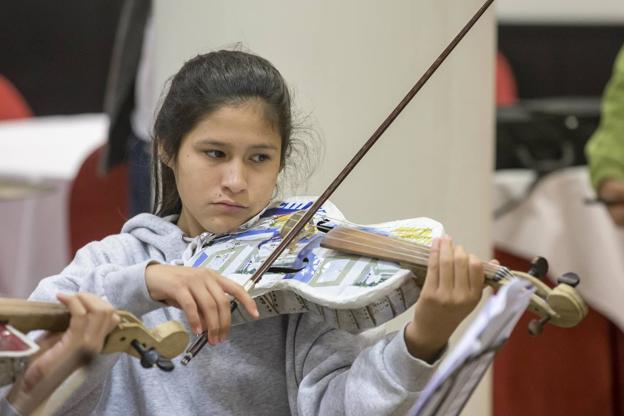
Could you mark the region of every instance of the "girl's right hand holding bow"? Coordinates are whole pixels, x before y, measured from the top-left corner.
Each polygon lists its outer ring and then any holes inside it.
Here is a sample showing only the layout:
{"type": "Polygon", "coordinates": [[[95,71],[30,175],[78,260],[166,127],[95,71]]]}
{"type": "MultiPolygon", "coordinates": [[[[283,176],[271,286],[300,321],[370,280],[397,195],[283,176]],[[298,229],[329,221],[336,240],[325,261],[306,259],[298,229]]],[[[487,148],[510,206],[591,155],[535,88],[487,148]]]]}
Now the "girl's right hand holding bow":
{"type": "Polygon", "coordinates": [[[222,276],[213,270],[206,268],[195,268],[162,264],[151,264],[146,267],[145,275],[146,285],[151,298],[183,310],[193,331],[198,334],[206,330],[208,334],[208,342],[212,345],[223,342],[229,333],[231,322],[230,300],[235,297],[251,316],[258,318],[259,314],[255,302],[244,289],[241,285],[222,276]]]}

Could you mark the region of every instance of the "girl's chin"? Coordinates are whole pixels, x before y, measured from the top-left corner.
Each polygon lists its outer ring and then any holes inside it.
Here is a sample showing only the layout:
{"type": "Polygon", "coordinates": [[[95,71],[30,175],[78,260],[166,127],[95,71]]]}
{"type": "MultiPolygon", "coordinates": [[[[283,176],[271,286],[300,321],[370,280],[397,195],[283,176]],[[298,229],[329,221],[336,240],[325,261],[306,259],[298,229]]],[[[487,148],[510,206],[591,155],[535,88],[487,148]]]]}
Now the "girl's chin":
{"type": "Polygon", "coordinates": [[[241,221],[232,219],[225,220],[209,221],[204,227],[205,230],[211,233],[216,234],[226,234],[231,233],[237,231],[240,226],[245,222],[241,221]]]}

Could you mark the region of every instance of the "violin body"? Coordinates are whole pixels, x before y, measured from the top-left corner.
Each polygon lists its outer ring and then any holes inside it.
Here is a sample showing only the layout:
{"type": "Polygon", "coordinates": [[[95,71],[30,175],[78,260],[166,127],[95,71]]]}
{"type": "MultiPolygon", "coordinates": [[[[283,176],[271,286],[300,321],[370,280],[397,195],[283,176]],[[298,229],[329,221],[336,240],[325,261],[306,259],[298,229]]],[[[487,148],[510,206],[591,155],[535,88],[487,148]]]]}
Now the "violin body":
{"type": "MultiPolygon", "coordinates": [[[[335,206],[328,202],[319,209],[296,239],[249,291],[256,300],[261,319],[282,314],[310,312],[319,314],[332,326],[352,332],[358,332],[381,325],[402,313],[417,301],[426,271],[429,248],[433,239],[445,235],[442,224],[428,218],[416,218],[363,226],[349,223],[335,206]]],[[[276,203],[264,212],[254,227],[237,233],[218,237],[201,246],[184,264],[193,267],[208,267],[244,286],[288,231],[289,223],[297,221],[298,215],[311,205],[315,199],[308,197],[295,197],[276,203]]],[[[533,275],[485,264],[485,282],[496,289],[516,278],[526,280],[535,290],[528,308],[541,318],[531,332],[537,334],[546,322],[562,327],[575,326],[587,313],[587,306],[572,286],[564,284],[552,289],[533,275]]],[[[234,325],[254,320],[241,308],[236,308],[231,318],[234,325]]]]}
{"type": "MultiPolygon", "coordinates": [[[[285,251],[249,293],[256,299],[261,318],[284,314],[310,312],[319,314],[328,322],[335,327],[352,332],[357,332],[380,325],[400,314],[414,304],[421,292],[414,275],[424,277],[425,269],[407,269],[394,262],[353,255],[321,247],[324,234],[310,224],[291,248],[285,251]]],[[[231,279],[243,284],[281,241],[282,227],[292,214],[308,207],[314,202],[309,198],[299,197],[286,200],[267,210],[253,228],[212,240],[184,264],[193,267],[208,267],[231,279]]],[[[433,238],[442,236],[444,232],[441,224],[427,218],[417,218],[361,227],[383,235],[398,236],[417,242],[430,245],[433,238]]],[[[330,228],[346,222],[341,212],[332,203],[326,203],[314,217],[313,224],[321,223],[330,228]]],[[[243,309],[238,307],[231,318],[234,325],[254,320],[243,309]]]]}

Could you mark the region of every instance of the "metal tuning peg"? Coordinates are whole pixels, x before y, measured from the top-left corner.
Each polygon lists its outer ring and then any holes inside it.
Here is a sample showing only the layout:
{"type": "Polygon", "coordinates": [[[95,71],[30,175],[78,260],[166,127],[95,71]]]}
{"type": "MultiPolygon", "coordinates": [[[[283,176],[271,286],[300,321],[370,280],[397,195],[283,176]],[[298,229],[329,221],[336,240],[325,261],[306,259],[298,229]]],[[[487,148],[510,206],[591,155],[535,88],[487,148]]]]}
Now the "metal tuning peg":
{"type": "Polygon", "coordinates": [[[531,276],[541,279],[545,278],[549,268],[548,261],[543,257],[535,257],[531,262],[531,266],[528,272],[531,276]]]}
{"type": "Polygon", "coordinates": [[[161,358],[158,353],[154,348],[147,348],[136,339],[131,342],[131,346],[139,353],[141,365],[145,368],[151,368],[158,363],[161,358]]]}
{"type": "Polygon", "coordinates": [[[571,287],[576,287],[580,282],[580,278],[577,274],[570,272],[568,272],[557,278],[557,283],[560,284],[565,284],[571,287]]]}
{"type": "Polygon", "coordinates": [[[170,372],[174,370],[175,367],[172,361],[168,359],[161,357],[160,356],[156,363],[156,366],[161,370],[166,372],[170,372]]]}
{"type": "Polygon", "coordinates": [[[540,335],[544,328],[544,326],[550,319],[549,315],[540,319],[535,319],[529,322],[528,329],[530,335],[535,336],[540,335]]]}

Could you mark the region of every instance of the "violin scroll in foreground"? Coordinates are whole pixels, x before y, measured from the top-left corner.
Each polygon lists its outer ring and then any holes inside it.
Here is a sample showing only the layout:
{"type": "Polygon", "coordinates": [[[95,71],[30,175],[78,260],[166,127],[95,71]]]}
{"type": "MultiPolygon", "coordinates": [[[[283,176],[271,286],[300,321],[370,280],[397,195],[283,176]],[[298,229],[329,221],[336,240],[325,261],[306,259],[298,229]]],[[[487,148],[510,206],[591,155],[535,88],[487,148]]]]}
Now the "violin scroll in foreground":
{"type": "MultiPolygon", "coordinates": [[[[0,298],[0,322],[3,326],[0,336],[0,345],[6,346],[0,353],[0,366],[4,369],[1,374],[4,385],[13,381],[26,364],[28,357],[36,352],[37,348],[18,331],[25,333],[34,330],[43,330],[58,332],[67,330],[70,320],[70,314],[64,305],[55,303],[37,302],[18,299],[0,298]],[[13,371],[3,371],[9,369],[13,371]]],[[[188,335],[182,325],[175,321],[168,321],[150,330],[143,325],[141,321],[132,314],[125,311],[116,311],[121,322],[108,334],[101,353],[111,353],[120,352],[129,354],[141,360],[141,364],[147,368],[155,366],[166,372],[174,369],[170,359],[182,353],[188,342],[188,335]]]]}

